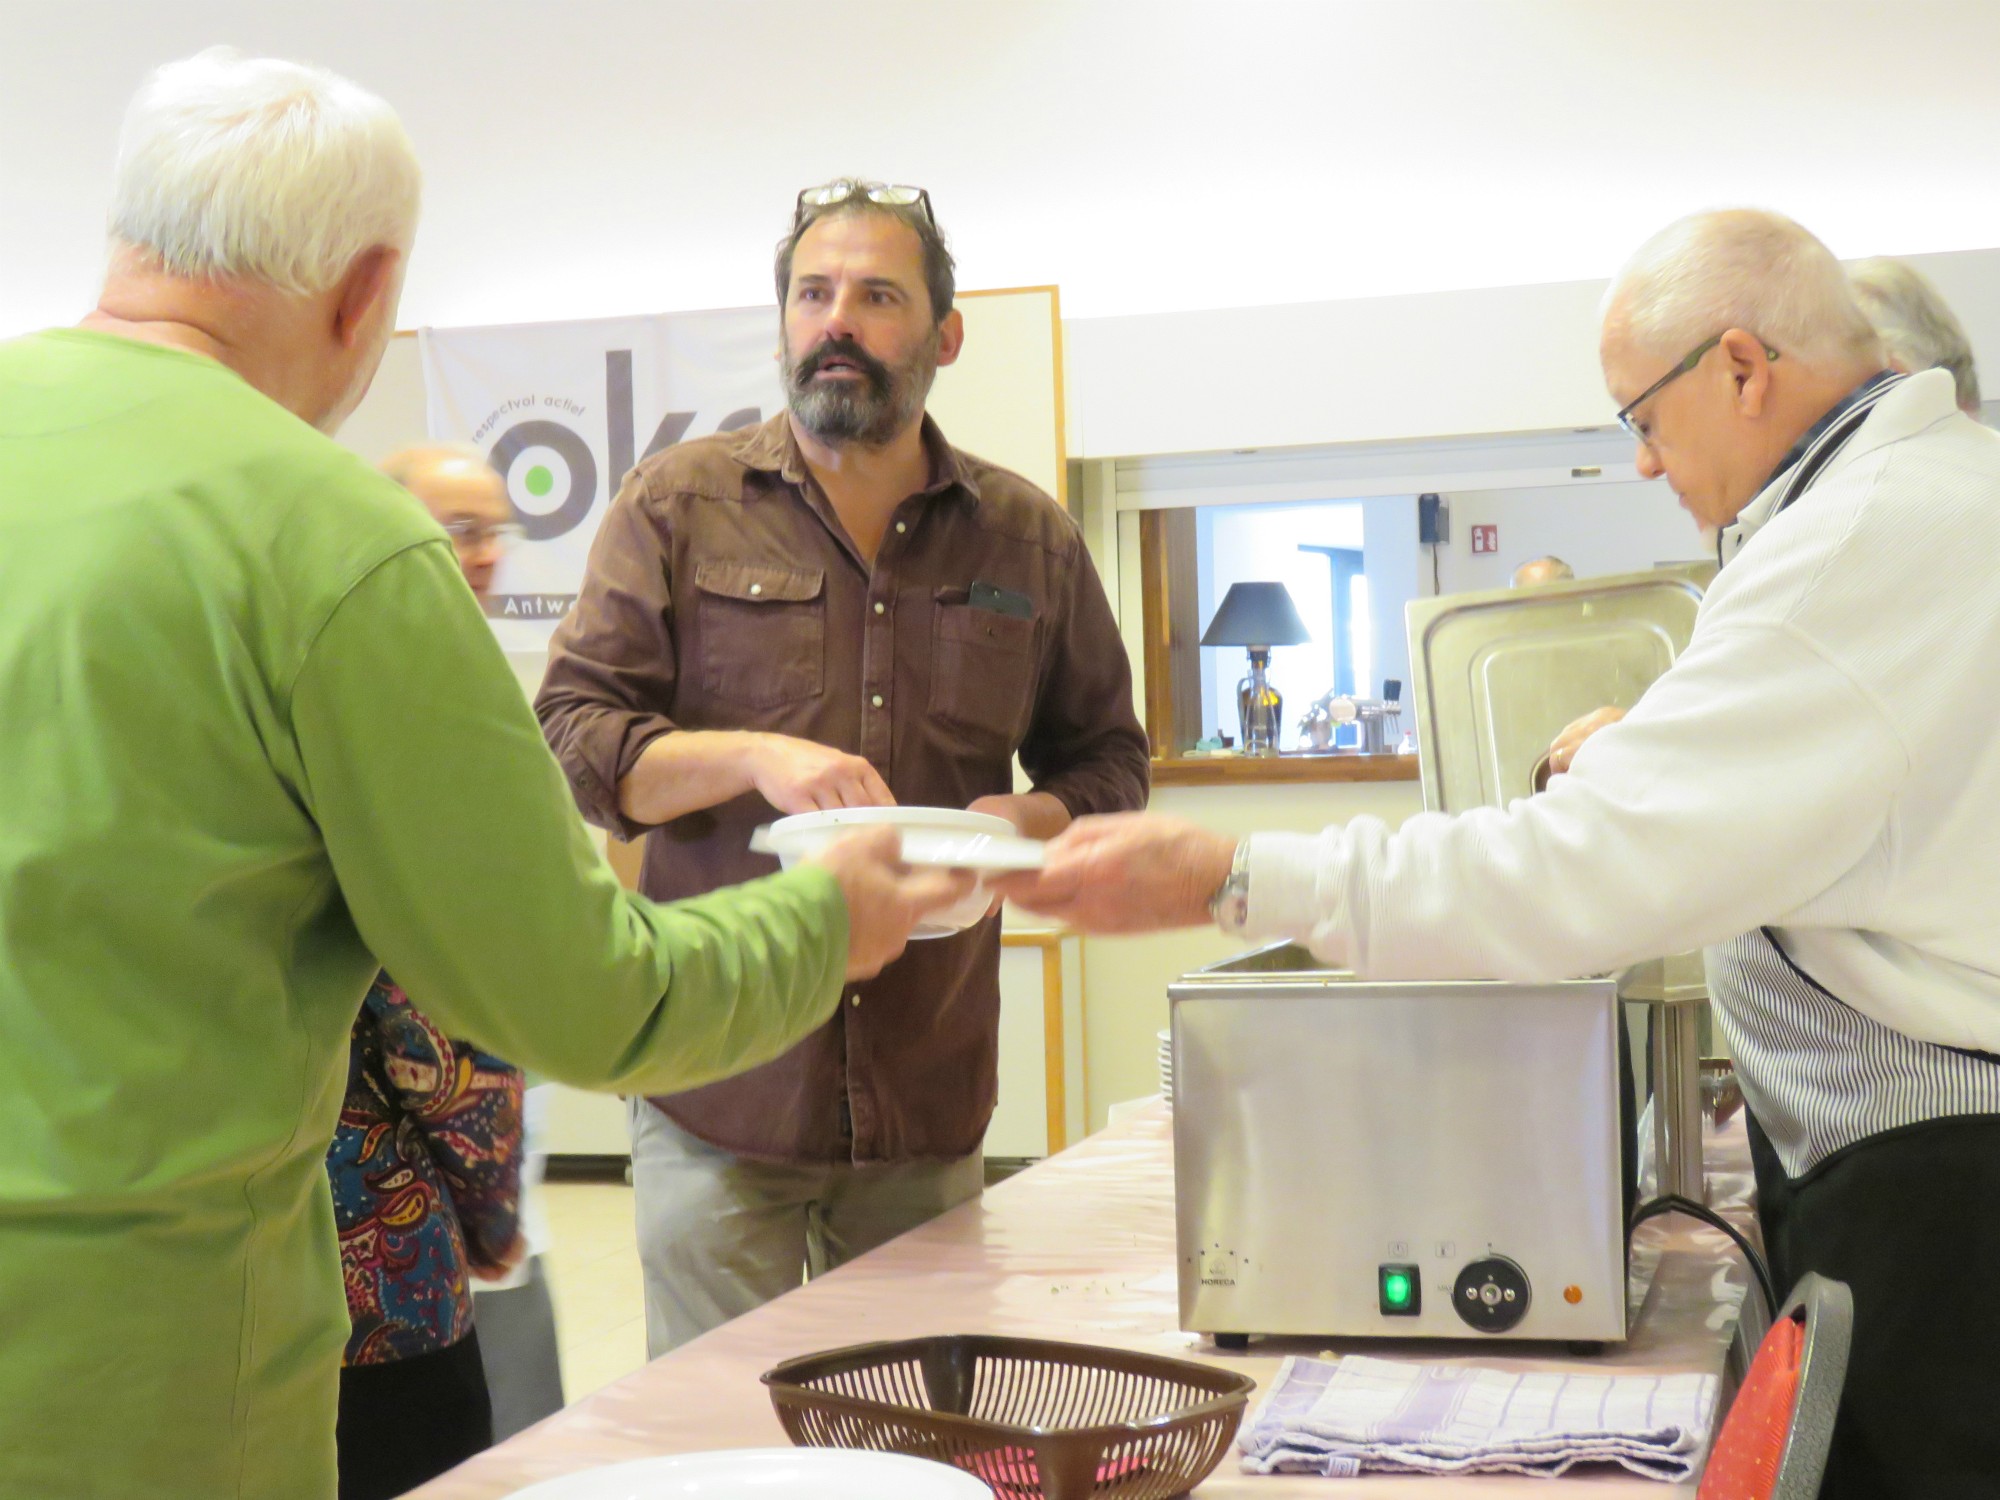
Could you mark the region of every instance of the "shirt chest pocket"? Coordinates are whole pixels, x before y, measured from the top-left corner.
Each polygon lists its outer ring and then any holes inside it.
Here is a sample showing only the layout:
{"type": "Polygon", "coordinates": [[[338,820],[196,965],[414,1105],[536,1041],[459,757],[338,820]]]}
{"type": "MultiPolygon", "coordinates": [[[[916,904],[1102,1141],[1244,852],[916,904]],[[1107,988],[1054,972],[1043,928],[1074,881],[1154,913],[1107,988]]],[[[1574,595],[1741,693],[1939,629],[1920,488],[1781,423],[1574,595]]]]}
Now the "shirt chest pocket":
{"type": "Polygon", "coordinates": [[[826,640],[824,571],[720,561],[699,562],[695,578],[701,685],[710,697],[752,708],[770,708],[820,696],[824,689],[826,640]]]}
{"type": "Polygon", "coordinates": [[[930,714],[982,739],[1003,741],[1010,752],[1025,732],[1031,713],[1035,674],[1035,621],[968,605],[961,590],[940,590],[935,607],[929,700],[930,714]]]}

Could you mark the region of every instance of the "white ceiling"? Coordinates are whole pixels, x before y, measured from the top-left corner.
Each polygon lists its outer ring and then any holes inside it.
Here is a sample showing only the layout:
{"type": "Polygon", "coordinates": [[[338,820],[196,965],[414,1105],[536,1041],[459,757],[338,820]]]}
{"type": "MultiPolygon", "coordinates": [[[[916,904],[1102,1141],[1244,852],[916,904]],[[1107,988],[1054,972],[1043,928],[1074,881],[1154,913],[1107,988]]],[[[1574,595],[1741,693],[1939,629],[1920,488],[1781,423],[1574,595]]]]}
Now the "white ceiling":
{"type": "Polygon", "coordinates": [[[1315,0],[323,0],[309,7],[270,0],[0,0],[0,333],[76,317],[93,291],[116,116],[147,67],[217,40],[327,63],[385,94],[405,115],[428,169],[426,220],[404,306],[405,325],[508,321],[749,303],[769,297],[768,258],[798,186],[853,171],[928,185],[959,250],[965,286],[1059,282],[1071,318],[1602,277],[1651,229],[1694,207],[1749,201],[1793,212],[1845,255],[2000,247],[2000,0],[1315,0]]]}

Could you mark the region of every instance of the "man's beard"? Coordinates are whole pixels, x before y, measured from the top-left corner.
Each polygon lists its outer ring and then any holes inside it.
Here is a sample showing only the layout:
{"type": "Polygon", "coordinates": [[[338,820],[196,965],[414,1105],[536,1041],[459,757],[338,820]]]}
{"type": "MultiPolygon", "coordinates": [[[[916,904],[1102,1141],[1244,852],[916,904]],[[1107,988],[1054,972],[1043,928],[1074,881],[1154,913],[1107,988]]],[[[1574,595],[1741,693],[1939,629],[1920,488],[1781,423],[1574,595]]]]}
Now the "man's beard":
{"type": "Polygon", "coordinates": [[[870,447],[884,447],[920,415],[935,374],[939,339],[935,330],[902,366],[892,367],[872,357],[851,339],[829,338],[796,362],[787,347],[782,368],[789,409],[802,428],[828,444],[854,443],[870,447]],[[862,377],[858,380],[815,381],[815,374],[836,358],[851,364],[862,377]]]}

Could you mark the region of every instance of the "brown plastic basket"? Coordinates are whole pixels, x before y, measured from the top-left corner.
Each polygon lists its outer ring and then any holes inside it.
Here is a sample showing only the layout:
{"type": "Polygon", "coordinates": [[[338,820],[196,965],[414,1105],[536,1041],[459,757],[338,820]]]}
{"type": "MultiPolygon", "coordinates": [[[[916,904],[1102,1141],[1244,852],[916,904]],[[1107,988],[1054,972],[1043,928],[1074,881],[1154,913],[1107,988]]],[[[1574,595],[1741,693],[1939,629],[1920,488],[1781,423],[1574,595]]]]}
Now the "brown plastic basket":
{"type": "Polygon", "coordinates": [[[1170,1500],[1194,1487],[1220,1463],[1235,1435],[1254,1381],[1212,1366],[1132,1352],[1056,1341],[960,1335],[861,1345],[785,1361],[763,1376],[780,1420],[795,1445],[891,1451],[947,1462],[980,1478],[1003,1500],[1170,1500]]]}

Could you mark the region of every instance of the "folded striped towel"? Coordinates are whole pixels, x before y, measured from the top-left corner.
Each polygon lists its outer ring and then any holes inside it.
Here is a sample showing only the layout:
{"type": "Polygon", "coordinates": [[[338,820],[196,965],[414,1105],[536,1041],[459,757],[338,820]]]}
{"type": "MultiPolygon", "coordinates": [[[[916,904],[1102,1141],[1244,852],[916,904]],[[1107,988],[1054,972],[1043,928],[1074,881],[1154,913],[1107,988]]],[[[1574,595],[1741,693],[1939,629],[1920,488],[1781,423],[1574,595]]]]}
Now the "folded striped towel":
{"type": "Polygon", "coordinates": [[[1335,1362],[1290,1357],[1238,1442],[1244,1471],[1352,1477],[1367,1472],[1510,1472],[1555,1477],[1582,1463],[1616,1463],[1639,1475],[1667,1481],[1691,1477],[1712,1429],[1718,1382],[1713,1374],[1602,1375],[1565,1371],[1521,1372],[1471,1366],[1419,1365],[1352,1355],[1335,1362]]]}

